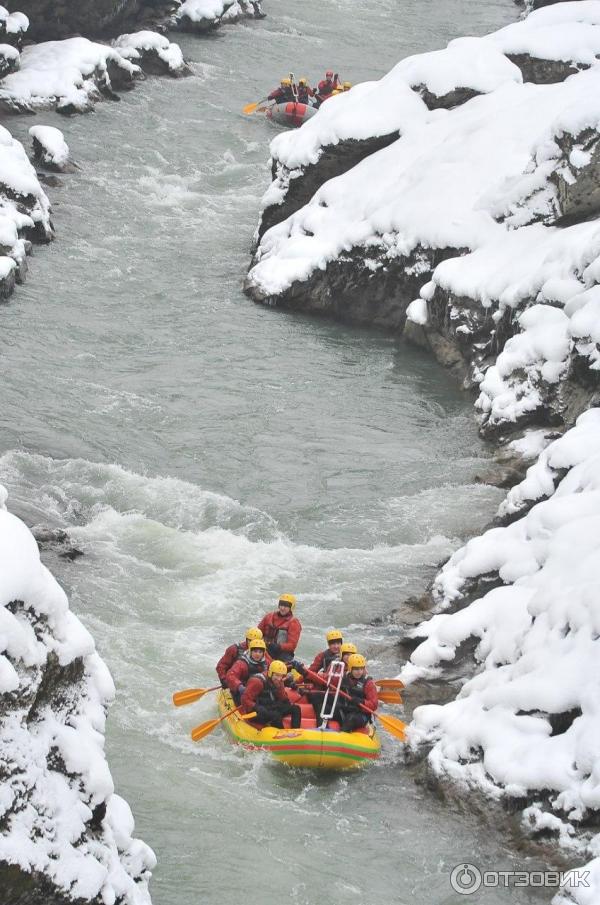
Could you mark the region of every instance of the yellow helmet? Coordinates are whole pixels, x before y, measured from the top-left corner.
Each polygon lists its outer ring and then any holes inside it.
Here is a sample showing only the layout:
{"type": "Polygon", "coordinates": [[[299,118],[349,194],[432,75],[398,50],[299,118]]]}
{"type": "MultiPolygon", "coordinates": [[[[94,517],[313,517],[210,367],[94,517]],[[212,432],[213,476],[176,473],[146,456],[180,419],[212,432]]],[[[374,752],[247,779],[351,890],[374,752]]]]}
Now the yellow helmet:
{"type": "Polygon", "coordinates": [[[286,87],[290,87],[292,83],[291,84],[291,80],[289,77],[285,77],[281,79],[281,85],[286,87]]]}
{"type": "Polygon", "coordinates": [[[259,628],[255,627],[250,627],[252,628],[247,629],[245,636],[247,642],[255,640],[263,640],[263,633],[259,628]]]}
{"type": "Polygon", "coordinates": [[[283,603],[289,605],[292,610],[293,610],[296,604],[296,596],[292,594],[283,594],[279,596],[278,603],[283,603]]]}
{"type": "Polygon", "coordinates": [[[343,638],[342,633],[338,630],[333,630],[329,631],[326,635],[326,639],[328,644],[332,642],[337,641],[342,642],[343,638]]]}
{"type": "Polygon", "coordinates": [[[285,676],[288,670],[286,665],[283,661],[279,660],[273,660],[270,664],[268,668],[268,676],[277,675],[285,676]]]}
{"type": "Polygon", "coordinates": [[[357,668],[366,668],[366,661],[365,657],[357,653],[352,653],[348,659],[347,664],[349,670],[357,668]]]}
{"type": "Polygon", "coordinates": [[[308,79],[305,77],[301,77],[299,80],[298,84],[301,86],[306,86],[308,83],[308,79]]]}
{"type": "Polygon", "coordinates": [[[260,649],[266,652],[266,645],[265,641],[261,638],[257,638],[249,641],[248,644],[248,650],[251,651],[256,649],[260,649]]]}
{"type": "Polygon", "coordinates": [[[352,83],[345,81],[343,84],[343,89],[346,91],[352,88],[352,83]]]}
{"type": "Polygon", "coordinates": [[[341,655],[348,654],[357,654],[357,647],[353,644],[349,642],[346,642],[342,644],[340,651],[341,655]]]}

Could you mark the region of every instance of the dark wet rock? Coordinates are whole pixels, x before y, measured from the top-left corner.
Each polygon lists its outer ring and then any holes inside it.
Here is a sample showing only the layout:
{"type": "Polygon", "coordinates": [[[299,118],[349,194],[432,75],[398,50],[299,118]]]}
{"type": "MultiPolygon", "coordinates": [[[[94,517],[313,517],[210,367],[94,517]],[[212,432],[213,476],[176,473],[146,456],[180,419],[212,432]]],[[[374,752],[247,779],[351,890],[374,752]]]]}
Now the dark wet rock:
{"type": "Polygon", "coordinates": [[[306,204],[325,182],[348,171],[368,156],[388,146],[399,138],[399,132],[395,131],[386,135],[373,137],[362,140],[349,139],[324,148],[318,162],[297,170],[290,170],[278,161],[272,161],[272,178],[278,180],[286,194],[282,203],[268,206],[262,213],[257,233],[258,239],[274,225],[286,219],[306,204]]]}
{"type": "Polygon", "coordinates": [[[57,40],[78,35],[97,38],[106,37],[113,37],[129,28],[145,28],[165,29],[172,15],[180,5],[176,0],[4,0],[3,5],[11,11],[22,11],[30,18],[28,37],[36,41],[57,40]]]}
{"type": "Polygon", "coordinates": [[[256,303],[331,317],[343,322],[365,324],[385,328],[394,332],[401,332],[405,324],[407,307],[430,277],[434,268],[443,260],[459,253],[457,249],[434,250],[418,248],[408,257],[385,258],[374,249],[357,249],[329,263],[325,270],[315,270],[306,282],[296,283],[277,296],[267,296],[247,279],[243,289],[256,303]]]}
{"type": "Polygon", "coordinates": [[[497,487],[503,489],[510,489],[521,481],[524,476],[523,468],[517,468],[506,465],[502,466],[499,465],[483,473],[475,476],[475,483],[483,484],[497,487]]]}
{"type": "Polygon", "coordinates": [[[95,905],[95,903],[79,898],[75,899],[59,892],[47,878],[41,873],[27,873],[15,865],[0,861],[0,889],[2,897],[2,905],[95,905]]]}
{"type": "Polygon", "coordinates": [[[76,547],[67,532],[61,529],[38,525],[31,529],[41,551],[49,549],[53,550],[62,558],[70,560],[74,560],[84,555],[83,551],[76,547]]]}
{"type": "Polygon", "coordinates": [[[58,176],[51,174],[40,172],[36,172],[39,181],[48,186],[54,188],[59,187],[63,187],[64,183],[58,176]]]}
{"type": "Polygon", "coordinates": [[[429,110],[444,109],[449,109],[463,104],[474,97],[478,96],[481,93],[472,88],[458,87],[443,95],[439,96],[430,91],[425,85],[412,86],[419,93],[429,110]]]}
{"type": "Polygon", "coordinates": [[[508,59],[516,65],[521,71],[524,81],[539,84],[550,84],[562,82],[571,75],[589,67],[583,64],[559,60],[551,60],[535,57],[528,54],[507,54],[508,59]]]}
{"type": "Polygon", "coordinates": [[[600,130],[589,129],[575,136],[565,134],[555,139],[562,152],[562,158],[551,179],[556,185],[559,216],[563,223],[573,223],[600,214],[600,130]],[[576,160],[580,161],[579,165],[574,165],[576,160]]]}

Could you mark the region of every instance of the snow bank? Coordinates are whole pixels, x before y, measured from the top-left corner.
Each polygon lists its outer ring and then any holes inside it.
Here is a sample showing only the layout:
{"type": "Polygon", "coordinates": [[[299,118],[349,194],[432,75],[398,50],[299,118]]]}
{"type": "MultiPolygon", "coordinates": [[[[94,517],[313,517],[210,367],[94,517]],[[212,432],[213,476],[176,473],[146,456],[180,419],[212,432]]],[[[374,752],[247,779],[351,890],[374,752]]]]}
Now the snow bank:
{"type": "MultiPolygon", "coordinates": [[[[258,250],[257,263],[249,273],[249,284],[267,296],[279,294],[296,282],[306,280],[315,269],[322,269],[340,254],[357,246],[381,248],[384,259],[410,255],[418,246],[433,249],[475,249],[500,240],[508,227],[497,220],[500,211],[510,203],[522,202],[526,190],[521,184],[517,193],[513,187],[528,166],[540,136],[549,133],[561,111],[569,109],[580,98],[584,85],[577,80],[586,79],[585,88],[600,91],[600,68],[553,85],[506,83],[490,94],[478,97],[451,111],[436,111],[412,124],[397,142],[373,155],[343,175],[326,183],[305,207],[265,233],[258,250]]],[[[327,103],[335,104],[351,97],[354,90],[327,103]]]]}
{"type": "Polygon", "coordinates": [[[29,128],[29,134],[40,149],[40,155],[42,162],[60,169],[64,168],[69,160],[69,148],[64,139],[63,133],[58,129],[54,127],[40,125],[36,125],[29,128]]]}
{"type": "Polygon", "coordinates": [[[524,19],[508,26],[487,37],[502,53],[513,55],[525,54],[542,59],[572,62],[581,65],[594,65],[600,52],[600,6],[596,0],[572,0],[572,2],[562,2],[533,11],[524,19]]]}
{"type": "Polygon", "coordinates": [[[470,89],[477,93],[487,93],[510,81],[518,82],[522,80],[520,70],[490,43],[478,38],[461,38],[451,42],[446,49],[409,57],[401,62],[379,81],[362,83],[354,86],[351,91],[329,99],[299,131],[282,133],[273,140],[270,147],[272,158],[290,169],[316,163],[324,148],[348,139],[361,140],[398,131],[403,134],[415,124],[427,118],[427,108],[411,89],[421,87],[440,97],[459,89],[470,89]]]}
{"type": "MultiPolygon", "coordinates": [[[[115,794],[103,749],[106,706],[115,693],[107,668],[96,653],[92,637],[70,611],[65,594],[40,561],[36,542],[26,526],[2,506],[0,513],[0,696],[0,763],[4,764],[0,811],[3,829],[0,838],[0,860],[18,866],[25,872],[41,872],[60,890],[73,898],[91,899],[97,897],[108,903],[118,900],[129,905],[149,905],[148,880],[155,861],[152,851],[139,840],[133,839],[133,820],[127,804],[115,794]]],[[[0,497],[4,504],[7,492],[1,488],[0,497]]]]}
{"type": "Polygon", "coordinates": [[[117,49],[79,37],[60,41],[45,42],[25,48],[21,54],[21,67],[19,71],[4,78],[0,84],[0,99],[19,107],[55,107],[62,112],[83,112],[90,109],[93,101],[98,99],[102,92],[111,92],[115,78],[119,86],[123,83],[130,83],[141,74],[140,68],[120,54],[117,49]]]}
{"type": "Polygon", "coordinates": [[[118,37],[113,44],[121,56],[140,65],[144,69],[143,60],[149,55],[155,57],[163,63],[169,73],[174,74],[179,73],[186,68],[180,46],[169,41],[165,36],[152,31],[145,30],[130,34],[125,34],[118,37]]]}
{"type": "MultiPolygon", "coordinates": [[[[494,796],[534,796],[535,804],[526,810],[524,823],[533,834],[546,828],[557,832],[562,842],[581,852],[597,853],[600,837],[587,838],[580,824],[600,807],[600,707],[597,690],[600,679],[600,612],[597,605],[598,565],[600,561],[600,410],[592,409],[580,416],[575,427],[547,447],[522,484],[511,491],[501,510],[513,512],[544,497],[525,516],[507,527],[495,528],[472,540],[454,554],[436,579],[434,592],[441,610],[458,601],[476,577],[497,575],[503,584],[453,614],[440,612],[414,630],[414,636],[424,639],[412,655],[407,677],[429,675],[445,662],[453,660],[460,644],[474,637],[477,673],[463,686],[456,700],[442,706],[423,706],[414,711],[414,742],[432,742],[430,762],[435,771],[471,788],[478,788],[494,796]]],[[[576,901],[597,901],[598,886],[593,897],[576,901]]]]}

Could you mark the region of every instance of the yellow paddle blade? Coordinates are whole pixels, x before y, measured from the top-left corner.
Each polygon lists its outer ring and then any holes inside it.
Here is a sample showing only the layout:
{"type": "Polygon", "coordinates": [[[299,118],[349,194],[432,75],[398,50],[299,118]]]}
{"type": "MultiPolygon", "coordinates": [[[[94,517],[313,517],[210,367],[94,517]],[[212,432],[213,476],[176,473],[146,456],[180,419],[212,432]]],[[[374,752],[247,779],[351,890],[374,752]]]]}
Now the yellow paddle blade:
{"type": "Polygon", "coordinates": [[[258,106],[260,102],[255,102],[257,103],[251,103],[246,105],[243,109],[243,113],[247,115],[251,114],[255,111],[258,106]]]}
{"type": "Polygon", "coordinates": [[[382,689],[391,690],[403,689],[405,687],[403,681],[396,679],[381,679],[379,680],[375,680],[375,684],[382,689]]]}
{"type": "Polygon", "coordinates": [[[211,720],[207,721],[192,729],[191,734],[192,741],[199,741],[215,729],[217,725],[221,722],[221,718],[211,720]]]}
{"type": "MultiPolygon", "coordinates": [[[[233,710],[223,716],[212,720],[207,721],[192,729],[191,734],[192,741],[199,741],[214,730],[221,722],[239,711],[233,710]]],[[[243,720],[249,720],[256,717],[256,712],[251,712],[247,714],[239,714],[239,718],[243,720]]]]}
{"type": "Polygon", "coordinates": [[[397,718],[391,716],[376,714],[377,717],[381,724],[388,732],[401,741],[405,741],[406,737],[406,724],[397,718]]]}
{"type": "Polygon", "coordinates": [[[172,695],[173,704],[178,707],[192,703],[202,697],[207,693],[221,687],[217,686],[212,688],[204,688],[188,689],[176,692],[172,695]]]}
{"type": "Polygon", "coordinates": [[[390,691],[390,692],[385,691],[381,691],[378,695],[379,701],[383,703],[390,704],[397,704],[399,705],[403,703],[401,695],[397,692],[390,691]]]}

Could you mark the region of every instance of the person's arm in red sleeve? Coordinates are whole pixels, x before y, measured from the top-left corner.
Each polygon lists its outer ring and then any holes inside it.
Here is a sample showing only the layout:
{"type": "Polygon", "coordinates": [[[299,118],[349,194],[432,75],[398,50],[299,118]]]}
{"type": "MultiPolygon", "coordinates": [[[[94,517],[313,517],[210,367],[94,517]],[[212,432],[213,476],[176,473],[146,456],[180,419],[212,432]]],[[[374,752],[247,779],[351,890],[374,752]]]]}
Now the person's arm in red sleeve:
{"type": "Polygon", "coordinates": [[[263,687],[262,681],[256,677],[251,677],[249,680],[241,699],[240,709],[242,713],[250,713],[256,709],[256,703],[263,687]]]}
{"type": "Polygon", "coordinates": [[[248,667],[244,660],[239,660],[230,668],[225,677],[225,681],[229,689],[233,692],[237,692],[239,686],[245,684],[248,677],[248,667]]]}
{"type": "Polygon", "coordinates": [[[312,663],[308,668],[311,671],[317,673],[322,669],[324,658],[324,652],[319,652],[316,656],[312,663]]]}
{"type": "Polygon", "coordinates": [[[277,88],[272,92],[268,95],[268,100],[277,100],[281,97],[282,93],[281,89],[277,88]]]}
{"type": "Polygon", "coordinates": [[[225,652],[216,665],[216,670],[218,677],[222,684],[224,682],[226,674],[233,665],[237,657],[237,645],[233,644],[228,647],[225,652]]]}
{"type": "Polygon", "coordinates": [[[298,644],[302,630],[301,623],[294,616],[290,621],[287,627],[287,640],[280,645],[281,651],[288,653],[293,654],[298,644]]]}
{"type": "Polygon", "coordinates": [[[366,707],[373,711],[377,710],[378,704],[378,696],[376,686],[373,680],[371,679],[365,684],[364,695],[364,702],[366,707]]]}

